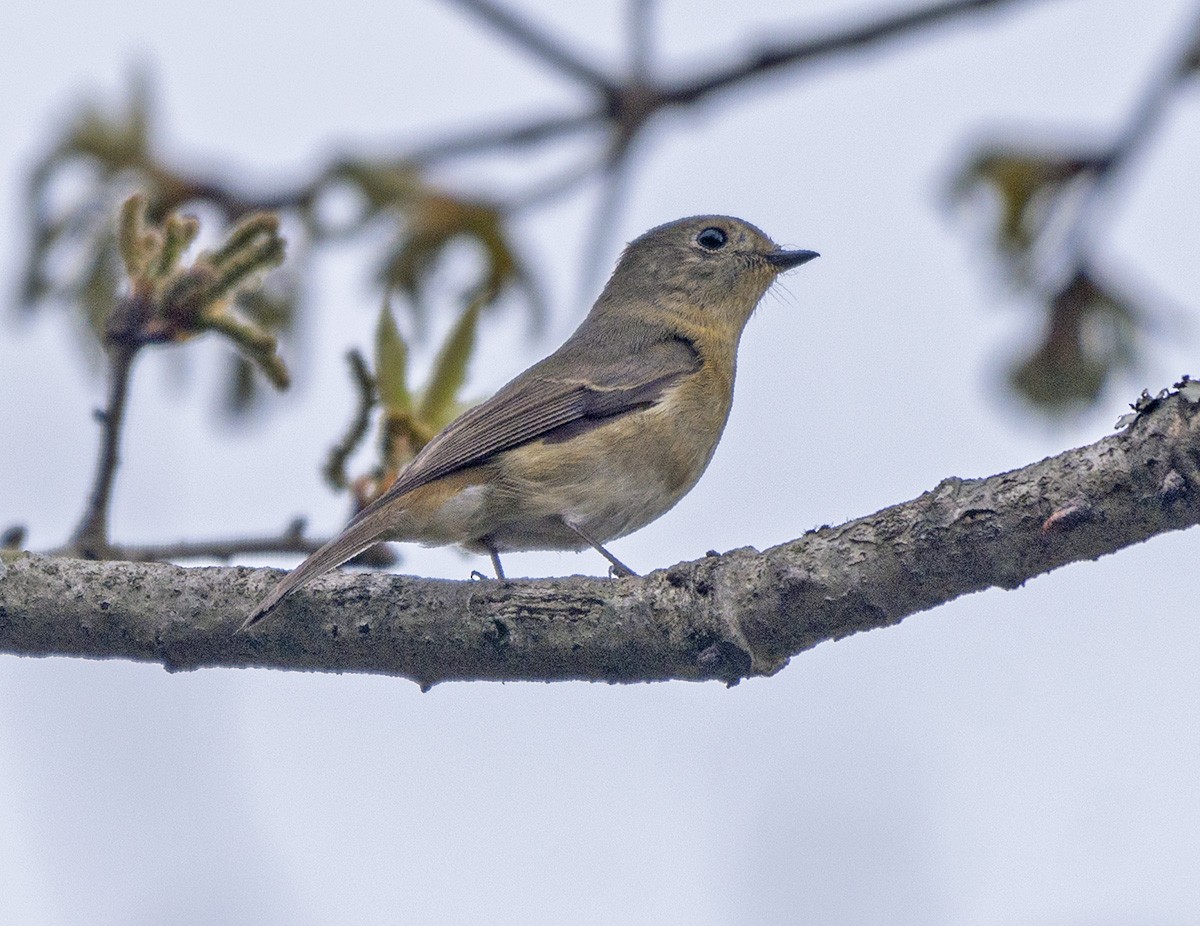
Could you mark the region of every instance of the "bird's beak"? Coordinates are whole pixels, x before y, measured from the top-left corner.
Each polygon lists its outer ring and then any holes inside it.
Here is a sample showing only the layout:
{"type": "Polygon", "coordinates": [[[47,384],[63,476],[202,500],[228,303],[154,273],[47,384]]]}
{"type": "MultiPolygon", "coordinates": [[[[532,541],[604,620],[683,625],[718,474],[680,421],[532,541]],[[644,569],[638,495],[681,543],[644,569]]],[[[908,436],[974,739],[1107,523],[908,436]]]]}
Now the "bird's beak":
{"type": "Polygon", "coordinates": [[[780,272],[788,270],[801,265],[819,256],[817,252],[810,250],[777,250],[764,255],[765,260],[780,272]]]}

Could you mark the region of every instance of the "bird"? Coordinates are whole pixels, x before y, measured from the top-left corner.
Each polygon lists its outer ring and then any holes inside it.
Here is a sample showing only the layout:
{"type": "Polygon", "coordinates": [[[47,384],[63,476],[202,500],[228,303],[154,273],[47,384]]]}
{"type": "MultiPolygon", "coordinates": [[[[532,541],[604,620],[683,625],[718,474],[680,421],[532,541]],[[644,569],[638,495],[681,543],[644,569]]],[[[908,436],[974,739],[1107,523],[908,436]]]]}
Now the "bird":
{"type": "Polygon", "coordinates": [[[382,540],[411,541],[429,545],[453,544],[490,557],[498,580],[506,578],[499,554],[511,551],[594,549],[610,562],[610,572],[619,577],[636,575],[603,545],[648,525],[673,507],[700,480],[722,435],[732,403],[738,344],[746,323],[773,282],[783,272],[820,256],[813,250],[785,250],[750,222],[726,215],[700,215],[661,224],[627,244],[598,299],[576,331],[557,350],[513,379],[492,397],[460,415],[421,449],[386,491],[356,514],[342,531],[283,578],[251,611],[241,630],[259,623],[290,593],[382,540]]]}

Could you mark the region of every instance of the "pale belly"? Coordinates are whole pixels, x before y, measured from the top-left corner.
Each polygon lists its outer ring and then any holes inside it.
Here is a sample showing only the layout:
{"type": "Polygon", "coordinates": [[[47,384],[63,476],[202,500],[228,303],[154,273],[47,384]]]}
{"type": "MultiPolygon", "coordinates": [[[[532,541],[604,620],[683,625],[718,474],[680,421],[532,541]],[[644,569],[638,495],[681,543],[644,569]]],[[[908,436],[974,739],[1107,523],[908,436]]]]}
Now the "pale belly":
{"type": "Polygon", "coordinates": [[[458,536],[440,538],[433,542],[456,542],[477,552],[549,549],[580,550],[588,546],[567,524],[575,524],[601,544],[647,525],[671,508],[696,484],[711,458],[724,424],[724,413],[711,429],[684,428],[671,402],[661,402],[652,408],[627,415],[561,442],[536,441],[503,453],[482,467],[490,477],[481,485],[472,485],[445,501],[438,519],[458,536]]]}

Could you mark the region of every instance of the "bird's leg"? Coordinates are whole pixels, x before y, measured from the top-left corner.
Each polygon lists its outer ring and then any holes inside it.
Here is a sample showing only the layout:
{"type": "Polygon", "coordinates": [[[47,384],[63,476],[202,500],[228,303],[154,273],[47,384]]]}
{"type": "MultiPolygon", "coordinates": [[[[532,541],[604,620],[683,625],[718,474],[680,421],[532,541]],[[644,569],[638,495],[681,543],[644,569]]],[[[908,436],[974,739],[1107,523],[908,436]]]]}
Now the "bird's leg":
{"type": "Polygon", "coordinates": [[[491,544],[486,541],[483,541],[487,547],[497,579],[505,582],[506,578],[499,555],[499,551],[491,544]]]}
{"type": "Polygon", "coordinates": [[[637,577],[637,573],[632,570],[613,555],[601,544],[595,540],[586,532],[577,525],[565,520],[564,524],[609,561],[616,575],[620,577],[637,577]]]}

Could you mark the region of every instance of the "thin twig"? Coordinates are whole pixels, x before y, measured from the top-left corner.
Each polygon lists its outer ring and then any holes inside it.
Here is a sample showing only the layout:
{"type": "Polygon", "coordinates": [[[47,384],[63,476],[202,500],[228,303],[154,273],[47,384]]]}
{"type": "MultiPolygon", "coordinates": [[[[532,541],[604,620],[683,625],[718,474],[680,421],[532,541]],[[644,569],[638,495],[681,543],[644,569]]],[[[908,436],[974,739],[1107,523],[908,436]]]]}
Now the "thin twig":
{"type": "Polygon", "coordinates": [[[376,383],[361,353],[355,349],[346,354],[352,378],[357,390],[358,404],[354,417],[345,435],[333,448],[323,469],[324,478],[334,489],[345,489],[349,483],[345,469],[346,462],[362,442],[370,427],[370,418],[377,401],[377,390],[376,383]]]}
{"type": "Polygon", "coordinates": [[[630,51],[629,72],[631,79],[638,81],[645,81],[651,73],[653,48],[652,37],[653,0],[630,0],[627,15],[627,31],[630,51]]]}
{"type": "MultiPolygon", "coordinates": [[[[630,27],[633,43],[629,76],[618,82],[573,55],[565,47],[525,20],[487,0],[447,0],[475,14],[542,59],[551,62],[564,73],[583,82],[600,99],[583,112],[529,118],[518,123],[453,134],[407,151],[401,159],[425,167],[458,158],[549,142],[607,124],[621,134],[635,135],[652,114],[665,107],[690,105],[719,90],[727,89],[784,67],[859,48],[968,13],[1012,3],[1017,0],[951,0],[920,10],[891,16],[815,38],[807,38],[758,52],[740,63],[665,84],[649,80],[649,18],[653,4],[647,0],[630,0],[630,27]]],[[[192,178],[171,173],[172,188],[186,191],[184,198],[209,200],[234,216],[265,208],[275,210],[300,207],[312,202],[329,171],[324,169],[313,182],[261,197],[246,196],[208,178],[192,178]]],[[[573,184],[563,184],[563,194],[575,188],[573,184]]],[[[548,197],[537,196],[537,203],[548,202],[548,197]]]]}
{"type": "MultiPolygon", "coordinates": [[[[616,138],[602,172],[610,178],[595,223],[614,222],[623,192],[629,147],[653,115],[664,107],[693,105],[716,91],[724,90],[779,69],[839,52],[857,49],[978,10],[1015,2],[1015,0],[953,0],[838,31],[815,39],[808,38],[759,52],[741,63],[684,80],[664,83],[652,80],[649,75],[649,16],[652,4],[645,0],[631,0],[630,23],[633,47],[630,76],[620,84],[603,90],[603,117],[616,138]]],[[[568,174],[568,182],[549,185],[528,201],[540,204],[574,189],[589,171],[568,174]]],[[[585,270],[585,285],[589,285],[594,268],[585,270]]],[[[594,121],[600,117],[595,112],[586,118],[594,121]]],[[[594,245],[598,236],[594,233],[588,240],[594,245]]]]}
{"type": "MultiPolygon", "coordinates": [[[[191,541],[163,544],[115,546],[110,548],[114,558],[134,562],[173,562],[203,559],[209,559],[226,562],[245,555],[269,555],[282,553],[311,554],[325,544],[330,538],[308,538],[304,536],[305,520],[298,517],[280,534],[255,537],[191,541]]],[[[384,568],[395,564],[398,557],[385,545],[379,544],[355,558],[354,564],[384,568]]]]}
{"type": "Polygon", "coordinates": [[[1131,113],[1121,134],[1113,146],[1104,166],[1104,176],[1109,178],[1152,138],[1165,112],[1173,94],[1181,85],[1187,76],[1186,63],[1196,55],[1196,48],[1200,40],[1200,13],[1197,13],[1183,43],[1179,47],[1178,51],[1168,59],[1167,65],[1149,82],[1131,113]]]}
{"type": "Polygon", "coordinates": [[[1148,82],[1111,147],[1100,157],[1090,183],[1062,240],[1064,252],[1069,255],[1071,270],[1062,276],[1068,280],[1088,263],[1088,239],[1096,236],[1099,223],[1096,219],[1097,210],[1110,201],[1110,191],[1123,174],[1131,161],[1148,146],[1161,122],[1174,95],[1187,75],[1187,64],[1196,54],[1197,44],[1200,40],[1200,14],[1197,14],[1177,52],[1169,57],[1165,66],[1148,82]]]}
{"type": "Polygon", "coordinates": [[[593,176],[602,173],[606,167],[609,159],[589,156],[586,160],[565,170],[518,193],[510,195],[500,208],[507,214],[511,215],[530,210],[564,196],[581,186],[593,176]]]}
{"type": "Polygon", "coordinates": [[[608,94],[616,91],[616,85],[610,77],[572,52],[562,43],[541,30],[525,19],[510,11],[487,0],[447,0],[478,17],[565,75],[583,83],[593,89],[608,94]]]}
{"type": "Polygon", "coordinates": [[[113,482],[119,462],[119,447],[127,403],[131,370],[140,345],[131,341],[118,340],[110,343],[109,352],[110,385],[107,405],[104,411],[96,413],[101,425],[101,441],[92,488],[87,506],[69,545],[83,558],[107,558],[108,544],[108,516],[113,482]]]}
{"type": "Polygon", "coordinates": [[[588,234],[585,239],[584,265],[580,283],[579,303],[581,307],[587,307],[603,267],[602,260],[612,236],[629,184],[629,162],[634,139],[632,135],[621,137],[620,141],[612,146],[603,167],[603,183],[588,234]]]}
{"type": "Polygon", "coordinates": [[[450,136],[415,148],[404,155],[404,160],[415,164],[427,166],[452,159],[504,148],[516,148],[540,143],[573,134],[601,125],[605,119],[603,110],[599,108],[584,113],[533,118],[513,126],[497,126],[450,136]]]}
{"type": "Polygon", "coordinates": [[[990,8],[1013,4],[1025,0],[949,0],[920,9],[883,17],[874,21],[832,31],[825,36],[803,38],[793,42],[763,49],[741,63],[673,84],[666,94],[672,104],[690,104],[719,90],[726,89],[777,70],[840,53],[854,51],[971,13],[990,8]]]}

